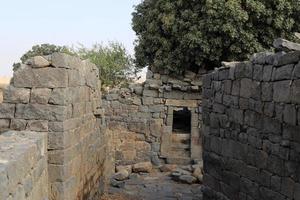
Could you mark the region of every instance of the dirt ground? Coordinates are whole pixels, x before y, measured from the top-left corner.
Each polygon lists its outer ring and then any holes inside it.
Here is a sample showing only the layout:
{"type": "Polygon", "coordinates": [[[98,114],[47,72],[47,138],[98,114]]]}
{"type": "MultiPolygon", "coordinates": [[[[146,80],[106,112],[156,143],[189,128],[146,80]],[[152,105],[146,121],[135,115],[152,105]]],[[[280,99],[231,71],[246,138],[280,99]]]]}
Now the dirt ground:
{"type": "Polygon", "coordinates": [[[199,184],[192,184],[192,185],[180,183],[173,181],[167,174],[163,173],[155,173],[142,175],[136,178],[125,180],[123,186],[119,188],[114,187],[110,187],[107,193],[99,200],[202,200],[202,196],[201,187],[203,187],[199,184]]]}

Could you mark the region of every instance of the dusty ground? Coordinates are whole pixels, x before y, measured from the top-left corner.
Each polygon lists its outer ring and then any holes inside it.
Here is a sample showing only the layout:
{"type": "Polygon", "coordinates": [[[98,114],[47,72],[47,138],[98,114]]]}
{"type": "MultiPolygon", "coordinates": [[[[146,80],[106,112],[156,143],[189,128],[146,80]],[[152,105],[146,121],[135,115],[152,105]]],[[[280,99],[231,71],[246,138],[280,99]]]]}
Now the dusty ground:
{"type": "Polygon", "coordinates": [[[155,173],[147,175],[142,175],[137,178],[127,179],[124,186],[120,188],[110,187],[108,193],[101,198],[101,200],[202,200],[201,185],[199,184],[195,184],[191,185],[178,183],[172,180],[167,174],[159,173],[155,173]]]}

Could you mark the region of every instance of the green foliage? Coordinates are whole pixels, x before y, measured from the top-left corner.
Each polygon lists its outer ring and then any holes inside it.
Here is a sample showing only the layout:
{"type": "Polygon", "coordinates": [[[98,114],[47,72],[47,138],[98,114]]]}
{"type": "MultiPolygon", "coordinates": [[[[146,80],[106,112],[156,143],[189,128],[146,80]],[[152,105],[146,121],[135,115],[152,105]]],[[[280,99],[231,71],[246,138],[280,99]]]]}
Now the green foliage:
{"type": "MultiPolygon", "coordinates": [[[[76,48],[71,48],[64,46],[59,46],[48,44],[37,45],[32,47],[32,49],[25,53],[20,59],[23,64],[25,61],[32,57],[40,55],[49,55],[55,52],[66,53],[66,54],[78,56],[83,59],[88,59],[98,67],[100,71],[100,78],[102,82],[102,87],[114,87],[126,84],[136,78],[138,70],[134,66],[133,60],[126,50],[124,46],[117,42],[110,42],[107,46],[100,44],[96,44],[91,48],[87,48],[82,45],[76,48]]],[[[14,71],[20,67],[21,63],[13,63],[14,71]]]]}
{"type": "MultiPolygon", "coordinates": [[[[20,59],[22,63],[25,63],[25,61],[32,57],[37,56],[42,56],[49,55],[53,53],[58,52],[64,53],[71,54],[71,53],[67,47],[65,46],[58,46],[51,44],[40,44],[42,45],[37,45],[33,46],[31,50],[27,51],[20,59]]],[[[21,63],[14,63],[13,66],[13,70],[16,71],[21,65],[21,63]]]]}
{"type": "Polygon", "coordinates": [[[294,32],[300,31],[300,0],[192,0],[145,0],[136,7],[133,16],[133,28],[138,37],[137,44],[135,48],[137,67],[154,66],[160,69],[168,69],[174,72],[180,73],[187,69],[196,71],[200,68],[210,68],[220,66],[221,61],[243,60],[248,58],[253,53],[271,48],[274,39],[281,37],[291,40],[296,40],[294,32]]]}
{"type": "Polygon", "coordinates": [[[91,48],[87,48],[81,45],[71,51],[76,54],[83,59],[88,59],[98,67],[101,75],[100,78],[102,82],[102,87],[114,87],[126,84],[136,78],[137,69],[134,67],[133,60],[126,50],[124,46],[117,42],[110,42],[107,46],[100,44],[96,44],[91,48]]]}

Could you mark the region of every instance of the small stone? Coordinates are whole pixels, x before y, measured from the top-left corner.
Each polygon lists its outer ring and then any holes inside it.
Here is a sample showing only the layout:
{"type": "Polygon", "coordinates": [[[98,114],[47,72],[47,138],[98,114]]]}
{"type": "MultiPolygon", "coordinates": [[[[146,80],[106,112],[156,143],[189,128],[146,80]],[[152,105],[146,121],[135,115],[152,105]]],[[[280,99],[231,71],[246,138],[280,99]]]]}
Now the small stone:
{"type": "Polygon", "coordinates": [[[118,188],[124,188],[125,186],[125,182],[123,181],[118,181],[114,179],[111,179],[111,183],[110,181],[111,186],[118,188]]]}
{"type": "Polygon", "coordinates": [[[124,170],[121,170],[114,175],[113,178],[114,179],[118,181],[122,181],[127,179],[129,176],[129,174],[127,170],[123,169],[124,170]]]}
{"type": "Polygon", "coordinates": [[[166,164],[164,165],[163,165],[159,168],[161,172],[168,172],[175,171],[177,167],[177,165],[173,164],[166,164]]]}
{"type": "Polygon", "coordinates": [[[197,180],[194,176],[188,175],[182,175],[179,177],[179,181],[185,183],[192,184],[197,182],[197,180]]]}
{"type": "Polygon", "coordinates": [[[143,172],[150,173],[152,170],[152,166],[151,162],[142,162],[140,163],[134,164],[133,167],[133,172],[143,172]]]}

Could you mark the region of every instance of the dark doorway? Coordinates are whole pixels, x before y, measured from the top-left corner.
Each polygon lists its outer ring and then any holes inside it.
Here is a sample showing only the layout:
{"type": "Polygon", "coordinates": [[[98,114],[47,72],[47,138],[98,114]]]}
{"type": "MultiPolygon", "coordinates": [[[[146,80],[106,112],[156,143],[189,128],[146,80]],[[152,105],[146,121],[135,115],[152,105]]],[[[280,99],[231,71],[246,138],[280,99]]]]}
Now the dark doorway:
{"type": "Polygon", "coordinates": [[[189,134],[191,131],[191,111],[190,111],[186,108],[184,108],[180,110],[174,110],[173,113],[173,132],[176,133],[185,133],[189,134]]]}

